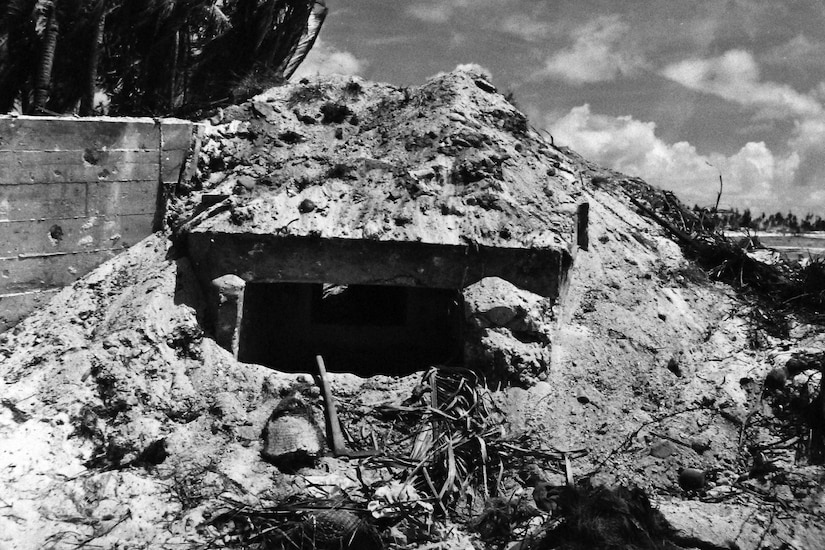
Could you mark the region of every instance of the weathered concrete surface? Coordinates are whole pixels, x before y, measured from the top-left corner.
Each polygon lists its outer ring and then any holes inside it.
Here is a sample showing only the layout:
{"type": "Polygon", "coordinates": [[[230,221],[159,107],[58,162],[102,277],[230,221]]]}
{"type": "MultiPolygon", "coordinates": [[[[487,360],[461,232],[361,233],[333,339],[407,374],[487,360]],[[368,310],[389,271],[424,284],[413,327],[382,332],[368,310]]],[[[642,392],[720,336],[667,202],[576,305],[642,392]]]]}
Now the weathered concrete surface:
{"type": "Polygon", "coordinates": [[[252,235],[196,232],[189,235],[188,246],[189,254],[204,284],[224,274],[235,274],[248,281],[275,282],[325,282],[335,284],[377,284],[459,289],[489,276],[501,277],[520,287],[542,295],[555,298],[564,282],[564,277],[572,261],[571,255],[564,249],[530,249],[439,245],[419,242],[395,242],[341,239],[285,238],[278,235],[252,235]]]}
{"type": "Polygon", "coordinates": [[[159,194],[163,186],[176,184],[192,144],[192,124],[186,121],[139,118],[79,118],[2,116],[0,120],[0,332],[14,324],[59,288],[72,282],[112,256],[145,237],[158,228],[161,217],[159,194]]]}
{"type": "Polygon", "coordinates": [[[238,354],[239,330],[243,307],[245,281],[234,275],[225,275],[212,281],[210,285],[210,292],[213,296],[209,304],[215,309],[210,313],[214,323],[215,340],[223,347],[231,351],[236,358],[238,354]]]}

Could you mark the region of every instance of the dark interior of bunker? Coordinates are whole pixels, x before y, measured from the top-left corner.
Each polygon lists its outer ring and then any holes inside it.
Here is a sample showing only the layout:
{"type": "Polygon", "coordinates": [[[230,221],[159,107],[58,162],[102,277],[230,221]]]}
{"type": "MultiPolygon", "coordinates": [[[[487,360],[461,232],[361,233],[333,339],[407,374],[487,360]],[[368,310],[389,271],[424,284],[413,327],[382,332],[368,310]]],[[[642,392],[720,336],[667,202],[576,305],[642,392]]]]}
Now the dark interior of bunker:
{"type": "Polygon", "coordinates": [[[463,306],[461,294],[457,290],[413,287],[372,285],[339,285],[299,283],[269,283],[255,282],[246,284],[239,338],[238,358],[242,361],[261,364],[286,372],[314,372],[316,355],[322,355],[330,370],[368,376],[378,374],[403,375],[435,365],[457,365],[462,363],[462,330],[463,306]]]}

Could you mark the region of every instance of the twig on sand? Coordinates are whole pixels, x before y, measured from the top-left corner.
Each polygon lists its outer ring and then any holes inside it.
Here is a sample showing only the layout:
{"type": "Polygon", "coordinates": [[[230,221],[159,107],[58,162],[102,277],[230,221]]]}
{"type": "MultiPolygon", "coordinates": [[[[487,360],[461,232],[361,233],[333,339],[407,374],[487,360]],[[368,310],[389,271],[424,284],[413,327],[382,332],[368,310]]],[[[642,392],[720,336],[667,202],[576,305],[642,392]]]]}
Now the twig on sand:
{"type": "Polygon", "coordinates": [[[694,412],[701,410],[708,410],[713,408],[705,405],[698,406],[666,414],[662,416],[643,423],[636,429],[627,435],[621,444],[610,452],[604,459],[597,464],[591,473],[582,477],[589,477],[594,473],[598,471],[606,464],[617,454],[623,451],[636,436],[644,429],[651,425],[656,424],[665,420],[685,413],[694,412]]]}

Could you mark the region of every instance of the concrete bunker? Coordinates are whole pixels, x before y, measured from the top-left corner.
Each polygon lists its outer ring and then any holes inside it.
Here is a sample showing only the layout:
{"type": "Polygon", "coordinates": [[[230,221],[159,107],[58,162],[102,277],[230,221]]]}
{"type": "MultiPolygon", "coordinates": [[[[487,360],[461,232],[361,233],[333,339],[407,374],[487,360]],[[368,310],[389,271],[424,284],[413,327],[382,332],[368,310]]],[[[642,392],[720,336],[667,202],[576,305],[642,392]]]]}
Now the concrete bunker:
{"type": "Polygon", "coordinates": [[[461,290],[487,277],[498,277],[529,291],[555,300],[562,289],[573,258],[566,248],[529,249],[356,239],[330,239],[263,234],[237,234],[195,230],[187,235],[187,248],[200,281],[208,291],[208,319],[218,343],[235,354],[239,360],[261,364],[287,372],[314,372],[314,355],[323,355],[330,370],[351,372],[364,377],[379,374],[404,375],[436,364],[465,365],[465,338],[468,320],[461,290]]]}

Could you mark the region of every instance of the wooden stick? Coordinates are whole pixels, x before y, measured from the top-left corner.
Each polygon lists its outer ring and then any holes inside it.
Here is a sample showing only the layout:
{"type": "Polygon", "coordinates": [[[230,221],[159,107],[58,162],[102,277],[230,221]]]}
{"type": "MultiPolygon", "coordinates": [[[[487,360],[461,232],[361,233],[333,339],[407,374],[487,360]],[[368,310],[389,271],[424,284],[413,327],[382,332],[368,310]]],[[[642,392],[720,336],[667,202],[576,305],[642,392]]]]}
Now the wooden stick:
{"type": "Polygon", "coordinates": [[[346,447],[337,412],[337,408],[334,400],[329,382],[328,376],[322,356],[318,355],[316,358],[319,374],[320,387],[326,404],[327,419],[329,426],[330,443],[334,456],[340,456],[347,453],[346,447]]]}
{"type": "Polygon", "coordinates": [[[376,455],[376,450],[358,451],[353,451],[347,448],[337,413],[337,409],[322,356],[318,355],[316,358],[319,374],[319,383],[326,405],[325,409],[329,432],[330,445],[334,457],[339,457],[343,456],[352,458],[365,457],[376,455]]]}

